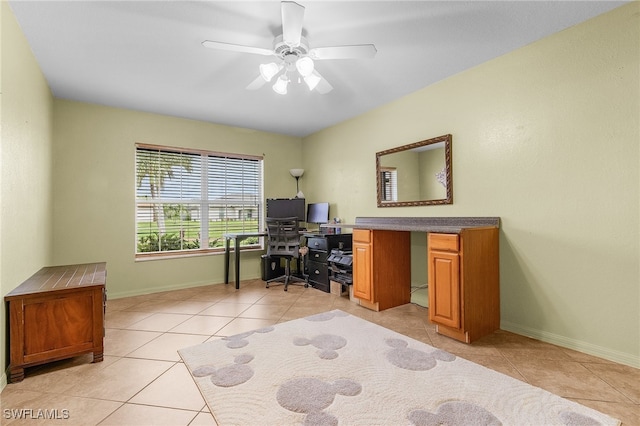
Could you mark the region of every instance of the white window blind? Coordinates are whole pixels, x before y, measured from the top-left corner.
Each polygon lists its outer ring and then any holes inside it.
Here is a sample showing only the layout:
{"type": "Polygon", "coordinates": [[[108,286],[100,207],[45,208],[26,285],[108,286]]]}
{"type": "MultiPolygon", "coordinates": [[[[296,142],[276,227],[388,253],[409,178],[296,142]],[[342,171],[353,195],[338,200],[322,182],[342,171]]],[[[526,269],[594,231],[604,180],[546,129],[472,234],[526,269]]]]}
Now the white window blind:
{"type": "MultiPolygon", "coordinates": [[[[138,144],[136,148],[136,256],[141,257],[169,254],[176,255],[223,250],[224,243],[223,234],[235,232],[257,232],[261,228],[262,196],[262,157],[220,153],[138,144]]],[[[242,240],[243,246],[257,246],[261,243],[258,238],[242,240]]]]}

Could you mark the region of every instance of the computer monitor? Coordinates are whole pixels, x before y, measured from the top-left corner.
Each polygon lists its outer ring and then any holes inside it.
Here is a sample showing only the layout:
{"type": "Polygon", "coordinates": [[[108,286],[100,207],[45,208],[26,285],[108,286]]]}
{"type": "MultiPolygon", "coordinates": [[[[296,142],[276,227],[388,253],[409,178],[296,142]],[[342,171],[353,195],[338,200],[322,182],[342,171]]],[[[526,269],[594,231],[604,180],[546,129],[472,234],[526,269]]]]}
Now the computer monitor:
{"type": "Polygon", "coordinates": [[[306,222],[308,223],[323,224],[329,222],[329,202],[322,202],[320,203],[312,203],[308,204],[307,209],[307,215],[306,222]]]}
{"type": "Polygon", "coordinates": [[[300,223],[305,221],[305,198],[293,198],[291,199],[266,199],[266,216],[279,218],[286,217],[297,217],[300,223]]]}

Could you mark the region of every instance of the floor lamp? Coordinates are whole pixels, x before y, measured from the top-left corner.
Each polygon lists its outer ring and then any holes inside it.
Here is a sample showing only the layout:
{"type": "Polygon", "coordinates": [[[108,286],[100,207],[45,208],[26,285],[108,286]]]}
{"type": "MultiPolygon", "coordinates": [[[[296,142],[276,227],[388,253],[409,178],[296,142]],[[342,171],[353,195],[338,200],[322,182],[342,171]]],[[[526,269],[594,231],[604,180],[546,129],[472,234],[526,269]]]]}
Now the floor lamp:
{"type": "Polygon", "coordinates": [[[304,194],[299,189],[299,179],[304,173],[304,169],[290,169],[290,173],[296,180],[296,192],[297,190],[296,198],[304,198],[304,194]]]}

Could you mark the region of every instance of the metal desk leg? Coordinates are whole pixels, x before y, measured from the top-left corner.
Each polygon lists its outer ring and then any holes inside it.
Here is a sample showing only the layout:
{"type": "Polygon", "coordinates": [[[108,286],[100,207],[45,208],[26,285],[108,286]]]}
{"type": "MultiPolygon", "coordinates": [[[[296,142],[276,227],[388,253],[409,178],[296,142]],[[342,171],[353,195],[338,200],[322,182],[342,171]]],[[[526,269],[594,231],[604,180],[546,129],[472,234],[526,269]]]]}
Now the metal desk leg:
{"type": "Polygon", "coordinates": [[[235,264],[235,286],[237,290],[240,288],[240,252],[239,254],[240,238],[236,236],[234,244],[235,264]]]}
{"type": "Polygon", "coordinates": [[[229,267],[230,247],[230,238],[225,238],[225,283],[226,285],[229,281],[229,267]]]}

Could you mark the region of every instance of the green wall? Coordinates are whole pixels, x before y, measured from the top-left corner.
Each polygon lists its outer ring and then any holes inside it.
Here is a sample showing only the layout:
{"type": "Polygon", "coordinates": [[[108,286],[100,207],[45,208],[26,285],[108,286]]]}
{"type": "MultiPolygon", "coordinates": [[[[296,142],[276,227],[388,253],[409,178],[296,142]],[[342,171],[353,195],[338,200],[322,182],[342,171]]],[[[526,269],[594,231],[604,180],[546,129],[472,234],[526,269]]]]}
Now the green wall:
{"type": "MultiPolygon", "coordinates": [[[[51,180],[52,124],[53,97],[7,2],[1,1],[0,6],[0,40],[1,45],[0,64],[0,218],[0,294],[4,300],[4,296],[42,267],[51,264],[52,234],[51,207],[52,203],[51,180]]],[[[2,374],[8,363],[6,348],[7,341],[6,308],[4,301],[0,304],[0,365],[2,374]]],[[[6,384],[7,376],[3,373],[0,377],[0,389],[6,384]]]]}
{"type": "Polygon", "coordinates": [[[309,168],[312,185],[304,189],[310,198],[332,200],[332,214],[348,222],[359,216],[501,216],[501,328],[640,367],[639,141],[640,117],[640,3],[634,2],[445,80],[348,121],[305,138],[303,142],[304,167],[309,168]],[[454,205],[377,209],[376,205],[375,152],[449,133],[453,135],[453,171],[454,205]],[[325,152],[335,152],[332,161],[313,161],[325,152]]]}
{"type": "MultiPolygon", "coordinates": [[[[264,184],[267,197],[293,197],[295,193],[295,180],[289,175],[289,169],[301,166],[301,140],[297,138],[159,115],[56,99],[54,105],[53,194],[54,263],[59,264],[106,261],[108,269],[107,289],[109,297],[114,298],[163,290],[224,282],[224,255],[200,256],[174,259],[135,261],[135,142],[264,156],[264,184]]],[[[255,251],[242,254],[241,279],[260,277],[259,263],[262,252],[255,251]]]]}

